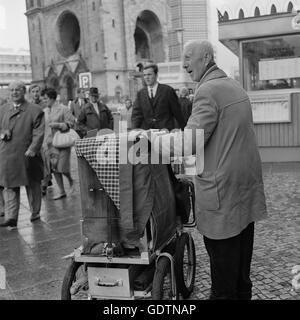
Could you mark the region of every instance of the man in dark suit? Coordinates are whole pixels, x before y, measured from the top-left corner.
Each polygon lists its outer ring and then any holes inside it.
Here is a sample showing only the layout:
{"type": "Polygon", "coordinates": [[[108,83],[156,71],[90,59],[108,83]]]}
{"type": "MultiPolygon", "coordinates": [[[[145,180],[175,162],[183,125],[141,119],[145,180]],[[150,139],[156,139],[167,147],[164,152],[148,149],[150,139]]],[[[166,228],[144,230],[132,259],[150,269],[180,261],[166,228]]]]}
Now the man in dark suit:
{"type": "Polygon", "coordinates": [[[134,130],[138,128],[146,130],[153,129],[166,129],[170,131],[176,128],[184,129],[185,124],[178,98],[174,89],[167,85],[158,83],[157,81],[158,75],[158,66],[155,64],[149,64],[144,67],[143,73],[146,87],[139,91],[132,111],[132,125],[134,130]],[[177,120],[178,126],[176,123],[177,120]]]}
{"type": "Polygon", "coordinates": [[[99,100],[100,96],[99,93],[98,88],[90,88],[90,102],[86,104],[80,113],[77,122],[77,127],[80,132],[82,136],[86,136],[89,131],[96,130],[109,129],[113,130],[114,126],[114,120],[111,112],[108,107],[99,100]]]}

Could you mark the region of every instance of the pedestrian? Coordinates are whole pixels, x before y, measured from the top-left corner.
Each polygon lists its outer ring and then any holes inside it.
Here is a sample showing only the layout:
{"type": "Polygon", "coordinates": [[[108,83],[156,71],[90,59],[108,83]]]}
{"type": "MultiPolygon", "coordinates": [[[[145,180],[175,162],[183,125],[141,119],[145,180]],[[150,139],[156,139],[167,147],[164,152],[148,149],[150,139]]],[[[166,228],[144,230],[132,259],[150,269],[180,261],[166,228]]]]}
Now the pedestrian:
{"type": "Polygon", "coordinates": [[[71,112],[75,118],[76,123],[75,126],[75,130],[82,138],[82,135],[79,128],[78,127],[78,119],[80,114],[84,107],[88,102],[88,100],[86,97],[85,90],[81,88],[80,87],[77,91],[77,97],[74,102],[72,102],[70,106],[71,112]]]}
{"type": "Polygon", "coordinates": [[[182,87],[179,92],[179,101],[184,119],[185,123],[186,124],[191,114],[192,110],[192,103],[189,98],[189,92],[187,88],[186,87],[182,87]]]}
{"type": "Polygon", "coordinates": [[[29,88],[29,92],[31,100],[31,103],[38,105],[43,109],[45,108],[44,103],[43,105],[43,100],[41,98],[41,93],[42,89],[38,84],[34,84],[34,82],[29,88]]]}
{"type": "Polygon", "coordinates": [[[88,99],[86,97],[85,90],[81,88],[80,87],[77,91],[77,98],[72,102],[70,107],[71,111],[76,120],[76,122],[78,118],[84,106],[84,105],[88,103],[88,99]]]}
{"type": "Polygon", "coordinates": [[[183,66],[190,75],[193,81],[198,82],[194,98],[192,114],[186,127],[193,130],[204,129],[204,172],[195,178],[197,218],[197,225],[200,232],[204,237],[204,243],[210,259],[211,281],[211,299],[252,299],[252,283],[250,277],[250,269],[253,250],[254,230],[255,222],[266,217],[267,213],[262,174],[262,168],[254,128],[251,104],[248,96],[239,83],[228,77],[222,70],[218,68],[214,60],[214,51],[212,45],[207,41],[192,41],[185,46],[183,66]]]}
{"type": "Polygon", "coordinates": [[[98,88],[92,87],[90,90],[90,101],[85,105],[78,118],[77,125],[78,129],[83,137],[87,135],[89,131],[107,129],[114,130],[114,121],[113,116],[109,108],[105,104],[100,101],[100,96],[98,88]]]}
{"type": "Polygon", "coordinates": [[[143,75],[146,87],[140,90],[137,94],[136,100],[133,107],[132,116],[132,125],[134,130],[138,128],[146,130],[153,129],[166,129],[170,131],[177,127],[183,130],[184,126],[184,121],[177,95],[174,89],[167,85],[158,83],[158,66],[152,63],[145,66],[143,71],[143,75]],[[176,126],[176,119],[178,124],[176,126]]]}
{"type": "Polygon", "coordinates": [[[20,187],[25,185],[30,207],[32,222],[40,219],[41,198],[41,181],[43,177],[43,164],[40,152],[44,136],[44,114],[40,107],[25,100],[26,88],[24,82],[13,82],[10,86],[11,102],[0,108],[0,188],[3,194],[4,204],[5,221],[0,226],[13,228],[17,227],[20,203],[20,187]]]}
{"type": "Polygon", "coordinates": [[[120,109],[120,132],[126,132],[132,129],[132,114],[133,106],[132,101],[130,98],[126,98],[125,103],[125,108],[120,109]]]}
{"type": "Polygon", "coordinates": [[[73,190],[73,185],[74,183],[70,171],[70,165],[71,147],[60,149],[55,148],[52,143],[54,136],[57,131],[65,132],[74,127],[75,120],[67,106],[60,104],[57,100],[57,93],[53,88],[49,88],[44,91],[44,101],[46,106],[45,113],[45,138],[43,144],[43,150],[44,156],[49,164],[53,173],[58,186],[59,191],[58,194],[53,197],[53,200],[58,200],[66,197],[67,196],[64,185],[63,176],[67,177],[70,187],[70,194],[73,190]]]}
{"type": "Polygon", "coordinates": [[[189,97],[189,99],[193,105],[194,98],[194,94],[190,94],[189,97]]]}

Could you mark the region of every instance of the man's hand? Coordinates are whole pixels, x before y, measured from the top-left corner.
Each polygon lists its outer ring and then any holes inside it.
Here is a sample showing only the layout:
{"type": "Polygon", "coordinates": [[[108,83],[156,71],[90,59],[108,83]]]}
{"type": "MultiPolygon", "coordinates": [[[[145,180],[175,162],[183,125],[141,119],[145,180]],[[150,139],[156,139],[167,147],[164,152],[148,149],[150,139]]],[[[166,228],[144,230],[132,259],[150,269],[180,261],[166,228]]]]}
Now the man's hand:
{"type": "Polygon", "coordinates": [[[55,122],[53,122],[49,124],[49,127],[53,129],[60,129],[61,123],[55,122]]]}
{"type": "Polygon", "coordinates": [[[36,156],[36,153],[30,150],[27,150],[25,154],[26,157],[32,158],[36,156]]]}

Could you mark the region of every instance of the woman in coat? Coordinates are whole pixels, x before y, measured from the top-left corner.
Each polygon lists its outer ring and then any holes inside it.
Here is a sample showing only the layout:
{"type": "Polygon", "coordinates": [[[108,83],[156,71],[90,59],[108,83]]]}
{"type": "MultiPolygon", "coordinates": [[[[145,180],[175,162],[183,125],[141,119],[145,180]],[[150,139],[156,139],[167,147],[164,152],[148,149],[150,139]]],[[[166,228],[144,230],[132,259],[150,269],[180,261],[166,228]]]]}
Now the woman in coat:
{"type": "Polygon", "coordinates": [[[67,178],[72,191],[73,186],[73,180],[70,171],[70,165],[71,147],[62,149],[55,148],[52,144],[55,133],[59,130],[65,132],[74,127],[75,119],[68,108],[57,101],[57,93],[54,89],[50,88],[43,91],[45,105],[47,106],[45,110],[45,137],[43,145],[44,158],[48,163],[48,165],[53,173],[59,189],[59,193],[52,198],[55,200],[61,199],[66,197],[66,193],[64,188],[63,175],[67,178]]]}

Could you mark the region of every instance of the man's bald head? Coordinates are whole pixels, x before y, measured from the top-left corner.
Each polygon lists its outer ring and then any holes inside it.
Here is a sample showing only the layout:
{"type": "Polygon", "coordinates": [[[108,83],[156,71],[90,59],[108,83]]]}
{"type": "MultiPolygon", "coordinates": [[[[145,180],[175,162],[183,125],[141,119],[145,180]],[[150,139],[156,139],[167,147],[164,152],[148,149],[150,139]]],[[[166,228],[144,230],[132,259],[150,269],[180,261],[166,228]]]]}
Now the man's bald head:
{"type": "Polygon", "coordinates": [[[193,81],[199,82],[204,74],[207,70],[207,66],[214,61],[214,52],[213,47],[211,43],[207,41],[198,41],[189,41],[184,47],[183,68],[185,68],[187,72],[192,76],[193,81]]]}
{"type": "Polygon", "coordinates": [[[205,54],[209,54],[213,60],[214,58],[214,50],[212,44],[208,41],[205,40],[203,41],[192,40],[192,41],[187,42],[184,47],[184,51],[187,50],[189,50],[193,52],[193,54],[200,56],[205,54]]]}
{"type": "Polygon", "coordinates": [[[23,89],[25,92],[26,94],[26,86],[24,82],[22,81],[14,81],[9,85],[9,89],[11,90],[16,88],[21,89],[23,89]]]}

